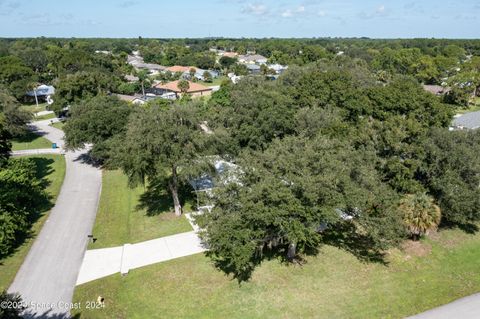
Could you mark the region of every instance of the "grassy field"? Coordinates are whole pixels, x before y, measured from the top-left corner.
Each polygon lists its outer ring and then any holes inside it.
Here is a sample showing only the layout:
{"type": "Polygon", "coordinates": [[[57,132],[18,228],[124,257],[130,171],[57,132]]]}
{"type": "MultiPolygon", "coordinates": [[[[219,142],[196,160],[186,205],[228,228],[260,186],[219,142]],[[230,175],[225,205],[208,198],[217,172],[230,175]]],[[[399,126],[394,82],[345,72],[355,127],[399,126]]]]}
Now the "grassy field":
{"type": "Polygon", "coordinates": [[[168,195],[164,196],[160,203],[155,203],[160,207],[158,212],[154,214],[147,214],[146,210],[137,208],[140,196],[144,193],[144,187],[137,187],[131,190],[127,184],[127,178],[120,170],[112,171],[105,170],[103,173],[101,198],[94,228],[93,234],[97,241],[90,244],[89,249],[117,246],[127,243],[134,243],[183,232],[191,231],[192,229],[185,217],[176,218],[170,211],[170,199],[168,195]]]}
{"type": "Polygon", "coordinates": [[[21,109],[33,113],[41,112],[42,111],[46,111],[47,103],[39,103],[38,107],[37,108],[36,104],[25,104],[21,106],[21,109]]]}
{"type": "Polygon", "coordinates": [[[202,253],[134,270],[124,277],[115,275],[79,286],[75,291],[74,302],[83,302],[96,299],[98,295],[105,296],[105,309],[93,310],[82,309],[81,318],[402,318],[449,302],[455,299],[480,291],[480,234],[468,235],[458,230],[446,230],[418,244],[409,242],[403,250],[393,250],[389,253],[387,265],[360,262],[351,254],[330,246],[324,246],[317,257],[309,257],[303,266],[285,266],[276,261],[265,262],[255,272],[250,282],[240,284],[213,268],[211,262],[202,253]]]}
{"type": "Polygon", "coordinates": [[[12,150],[21,150],[36,149],[51,148],[52,144],[51,142],[44,138],[31,132],[28,132],[24,137],[15,139],[12,140],[12,150]]]}
{"type": "MultiPolygon", "coordinates": [[[[38,169],[38,177],[48,181],[48,185],[45,190],[50,194],[52,204],[54,203],[59,193],[65,174],[65,160],[63,156],[57,155],[43,155],[41,156],[33,156],[25,157],[34,159],[37,164],[38,169]]],[[[34,238],[39,232],[48,215],[47,212],[42,212],[42,215],[32,227],[32,238],[27,239],[22,246],[20,246],[14,254],[0,261],[0,291],[4,290],[10,285],[29,250],[34,240],[34,238]]]]}
{"type": "Polygon", "coordinates": [[[458,107],[456,113],[459,114],[463,114],[473,112],[480,111],[480,97],[478,97],[475,99],[475,103],[470,105],[470,107],[466,108],[458,107]]]}
{"type": "Polygon", "coordinates": [[[63,130],[63,128],[65,124],[65,122],[57,122],[50,125],[58,129],[63,130]]]}
{"type": "Polygon", "coordinates": [[[213,79],[212,82],[210,82],[198,81],[197,83],[207,86],[216,86],[221,85],[221,83],[225,80],[229,78],[225,76],[220,76],[220,77],[213,79]]]}
{"type": "Polygon", "coordinates": [[[56,118],[56,117],[55,113],[50,113],[52,114],[41,115],[43,116],[38,116],[34,117],[34,121],[38,121],[51,119],[56,118]]]}

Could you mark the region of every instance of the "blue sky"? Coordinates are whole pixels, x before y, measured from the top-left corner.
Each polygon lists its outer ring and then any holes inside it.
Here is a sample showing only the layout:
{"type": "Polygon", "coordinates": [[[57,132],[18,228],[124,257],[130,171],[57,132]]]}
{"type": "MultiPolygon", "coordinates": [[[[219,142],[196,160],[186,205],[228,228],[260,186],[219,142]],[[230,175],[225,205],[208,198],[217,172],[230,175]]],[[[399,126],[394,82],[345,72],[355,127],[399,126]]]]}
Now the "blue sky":
{"type": "Polygon", "coordinates": [[[267,0],[87,0],[80,1],[57,0],[0,0],[0,37],[54,36],[59,37],[153,37],[161,38],[170,37],[204,37],[213,36],[236,37],[358,37],[362,36],[388,38],[401,37],[480,38],[480,0],[425,0],[421,1],[405,0],[267,0]]]}

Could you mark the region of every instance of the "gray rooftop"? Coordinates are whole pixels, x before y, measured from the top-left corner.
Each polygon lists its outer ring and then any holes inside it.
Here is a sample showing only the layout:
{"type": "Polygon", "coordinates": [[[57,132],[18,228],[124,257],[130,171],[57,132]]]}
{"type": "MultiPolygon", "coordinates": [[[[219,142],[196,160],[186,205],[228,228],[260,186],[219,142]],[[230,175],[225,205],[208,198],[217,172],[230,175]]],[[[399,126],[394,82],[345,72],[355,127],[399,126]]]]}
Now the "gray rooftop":
{"type": "Polygon", "coordinates": [[[461,127],[469,129],[475,129],[480,128],[480,111],[476,111],[478,112],[474,112],[463,114],[462,116],[455,118],[453,122],[453,126],[457,127],[461,127]]]}

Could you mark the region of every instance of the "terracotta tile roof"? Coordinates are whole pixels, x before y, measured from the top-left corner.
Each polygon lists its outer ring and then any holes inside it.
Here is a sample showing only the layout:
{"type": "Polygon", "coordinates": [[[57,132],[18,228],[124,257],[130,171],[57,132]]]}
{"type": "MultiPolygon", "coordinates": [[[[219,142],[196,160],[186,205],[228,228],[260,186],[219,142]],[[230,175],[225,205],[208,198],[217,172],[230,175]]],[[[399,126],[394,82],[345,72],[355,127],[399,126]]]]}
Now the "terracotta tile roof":
{"type": "Polygon", "coordinates": [[[234,52],[224,52],[222,55],[222,56],[229,57],[233,58],[238,56],[238,53],[234,52]]]}
{"type": "Polygon", "coordinates": [[[179,66],[175,65],[177,66],[172,66],[165,69],[173,73],[180,72],[189,72],[192,68],[196,69],[195,67],[189,66],[179,66]]]}
{"type": "MultiPolygon", "coordinates": [[[[178,85],[179,81],[175,81],[164,84],[158,84],[154,86],[155,88],[168,90],[173,92],[180,93],[181,93],[181,91],[178,87],[178,85]]],[[[190,87],[187,93],[192,93],[206,91],[210,91],[213,90],[209,87],[196,83],[189,81],[188,82],[190,87]]]]}

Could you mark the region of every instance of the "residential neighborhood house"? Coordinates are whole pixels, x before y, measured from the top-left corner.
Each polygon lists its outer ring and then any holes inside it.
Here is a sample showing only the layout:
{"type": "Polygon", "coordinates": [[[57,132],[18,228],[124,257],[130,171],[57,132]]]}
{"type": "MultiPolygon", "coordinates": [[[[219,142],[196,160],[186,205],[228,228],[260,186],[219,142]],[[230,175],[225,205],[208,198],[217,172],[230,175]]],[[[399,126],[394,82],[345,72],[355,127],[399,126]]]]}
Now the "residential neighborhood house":
{"type": "MultiPolygon", "coordinates": [[[[210,75],[212,79],[217,78],[218,78],[219,74],[219,72],[212,70],[207,70],[196,68],[196,71],[193,77],[194,78],[200,81],[205,81],[205,77],[204,76],[205,72],[208,72],[210,75]]],[[[192,80],[192,76],[191,75],[189,71],[182,73],[182,78],[188,80],[192,80]]]]}
{"type": "Polygon", "coordinates": [[[266,64],[268,60],[267,58],[261,55],[256,54],[253,54],[249,55],[242,55],[238,56],[238,61],[243,64],[266,64]]]}
{"type": "Polygon", "coordinates": [[[439,96],[446,94],[451,90],[449,89],[451,88],[438,85],[423,85],[424,90],[433,94],[439,96]]]}
{"type": "Polygon", "coordinates": [[[190,72],[190,71],[192,68],[196,70],[196,68],[192,66],[180,66],[176,65],[174,66],[168,67],[164,70],[167,71],[168,71],[172,73],[181,73],[190,72]]]}
{"type": "MultiPolygon", "coordinates": [[[[181,97],[184,93],[178,88],[179,80],[163,84],[160,83],[153,86],[152,90],[155,94],[159,96],[163,96],[169,93],[175,93],[176,98],[181,97]]],[[[207,96],[211,95],[212,91],[212,88],[190,81],[188,81],[189,85],[189,89],[185,93],[189,95],[194,98],[196,97],[207,96]]]]}
{"type": "Polygon", "coordinates": [[[148,101],[148,97],[145,97],[139,94],[136,94],[132,96],[130,95],[119,94],[115,94],[119,99],[130,103],[135,104],[141,105],[144,104],[148,101]]]}
{"type": "Polygon", "coordinates": [[[35,98],[37,101],[40,100],[45,101],[49,104],[53,103],[52,97],[51,96],[55,94],[55,88],[52,86],[42,84],[33,90],[26,93],[27,96],[35,98]]]}
{"type": "Polygon", "coordinates": [[[144,70],[148,70],[150,74],[154,75],[158,74],[166,69],[166,67],[157,64],[149,63],[145,63],[143,59],[139,54],[138,51],[133,51],[133,55],[129,55],[127,58],[127,63],[133,66],[137,71],[142,69],[144,70]]]}

